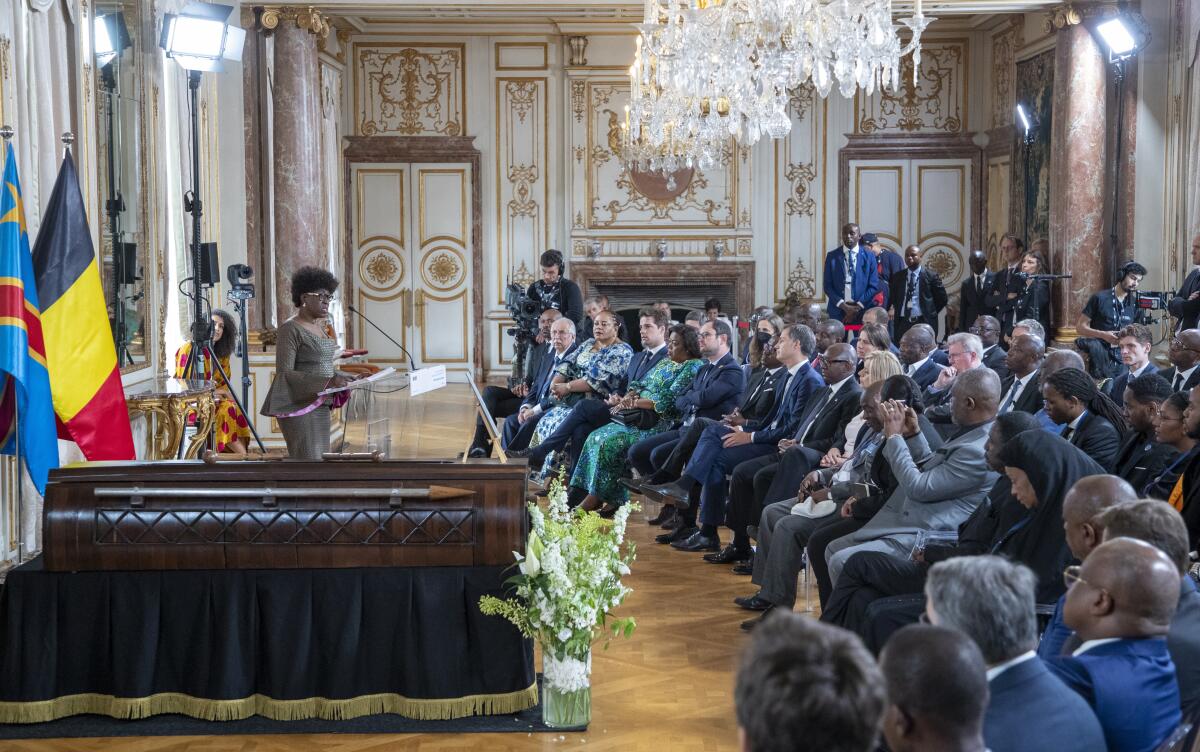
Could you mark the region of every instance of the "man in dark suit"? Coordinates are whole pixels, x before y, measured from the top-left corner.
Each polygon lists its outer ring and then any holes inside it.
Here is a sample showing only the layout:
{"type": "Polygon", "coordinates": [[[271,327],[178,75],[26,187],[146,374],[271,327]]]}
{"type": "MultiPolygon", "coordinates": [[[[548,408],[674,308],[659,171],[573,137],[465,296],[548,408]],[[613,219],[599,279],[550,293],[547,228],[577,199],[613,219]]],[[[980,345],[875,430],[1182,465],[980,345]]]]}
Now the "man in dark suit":
{"type": "Polygon", "coordinates": [[[732,427],[718,424],[706,428],[683,474],[677,482],[643,487],[643,492],[652,499],[672,504],[681,509],[691,509],[689,495],[694,487],[701,486],[700,529],[686,540],[672,542],[673,547],[689,551],[715,551],[719,549],[717,527],[724,521],[727,485],[726,474],[743,461],[777,452],[778,442],[795,434],[809,401],[825,384],[808,362],[815,349],[815,339],[809,327],[798,324],[787,327],[778,339],[776,348],[779,359],[788,369],[790,376],[784,395],[770,416],[759,423],[732,427]]]}
{"type": "Polygon", "coordinates": [[[1159,549],[1177,566],[1180,574],[1180,597],[1167,637],[1167,645],[1176,669],[1176,675],[1181,697],[1181,711],[1185,717],[1193,717],[1200,708],[1200,593],[1188,572],[1190,566],[1188,534],[1183,519],[1173,507],[1153,499],[1119,504],[1109,508],[1101,514],[1099,522],[1104,526],[1104,539],[1130,538],[1147,542],[1159,549]]]}
{"type": "Polygon", "coordinates": [[[751,553],[750,540],[745,529],[757,521],[765,504],[795,496],[801,482],[810,470],[818,466],[823,455],[834,446],[845,447],[845,428],[858,411],[862,391],[855,378],[858,358],[849,344],[839,343],[829,347],[826,355],[825,386],[813,395],[800,419],[796,434],[779,442],[779,453],[771,453],[737,464],[731,475],[728,503],[724,522],[733,532],[733,541],[718,553],[706,555],[705,559],[712,563],[731,563],[748,559],[751,553]]]}
{"type": "Polygon", "coordinates": [[[942,280],[935,272],[922,266],[923,252],[919,245],[910,245],[905,250],[906,269],[892,275],[889,286],[890,292],[889,306],[892,313],[895,339],[901,339],[906,331],[915,324],[925,323],[937,331],[939,314],[946,306],[948,299],[942,280]]]}
{"type": "Polygon", "coordinates": [[[1035,414],[1042,408],[1043,401],[1039,380],[1039,370],[1045,355],[1044,341],[1035,335],[1020,335],[1014,338],[1006,356],[1006,365],[1011,375],[1002,381],[1002,398],[999,415],[1015,410],[1035,414]]]}
{"type": "Polygon", "coordinates": [[[1006,266],[995,274],[985,295],[984,304],[995,311],[994,315],[999,321],[1002,327],[1002,332],[1010,332],[1015,321],[1016,304],[1025,285],[1024,279],[1018,276],[1020,263],[1024,253],[1024,241],[1011,234],[1007,234],[1002,237],[1000,244],[1000,251],[1006,266]]]}
{"type": "Polygon", "coordinates": [[[1117,333],[1120,352],[1123,366],[1118,374],[1106,385],[1105,392],[1118,406],[1122,406],[1125,388],[1131,380],[1145,374],[1156,374],[1159,370],[1150,364],[1149,359],[1150,351],[1153,344],[1153,336],[1149,328],[1142,324],[1130,324],[1117,333]]]}
{"type": "Polygon", "coordinates": [[[1155,441],[1155,424],[1160,406],[1171,394],[1170,386],[1158,373],[1149,372],[1130,381],[1124,389],[1124,414],[1131,428],[1126,434],[1114,460],[1113,473],[1125,479],[1136,489],[1143,489],[1179,456],[1179,451],[1170,445],[1155,441]]]}
{"type": "Polygon", "coordinates": [[[1051,658],[1047,663],[1052,673],[1083,697],[1095,711],[1104,732],[1107,748],[1113,752],[1136,752],[1153,750],[1175,730],[1181,718],[1179,689],[1166,638],[1178,604],[1180,586],[1178,566],[1160,550],[1145,542],[1119,537],[1100,544],[1079,567],[1068,568],[1065,576],[1069,583],[1063,613],[1066,626],[1073,629],[1082,643],[1070,655],[1051,658]]]}
{"type": "Polygon", "coordinates": [[[842,322],[832,319],[826,319],[819,322],[813,327],[818,355],[812,361],[813,366],[819,373],[823,373],[823,357],[829,346],[841,342],[845,342],[846,330],[842,322]]]}
{"type": "Polygon", "coordinates": [[[932,327],[924,324],[919,324],[907,330],[899,340],[900,360],[905,369],[905,374],[914,380],[923,391],[934,383],[945,368],[933,360],[932,353],[937,349],[932,327]]]}
{"type": "Polygon", "coordinates": [[[1168,358],[1173,365],[1158,372],[1170,383],[1172,391],[1186,391],[1200,383],[1200,368],[1196,368],[1200,361],[1200,329],[1193,328],[1180,331],[1173,336],[1169,343],[1168,358]]]}
{"type": "Polygon", "coordinates": [[[973,250],[968,260],[971,275],[962,281],[960,288],[960,301],[958,309],[958,319],[957,332],[968,332],[975,321],[981,315],[995,315],[995,309],[986,305],[985,297],[994,275],[987,268],[986,254],[981,250],[973,250]]]}
{"type": "Polygon", "coordinates": [[[530,390],[517,413],[510,415],[505,419],[502,431],[501,444],[506,451],[526,449],[533,436],[536,425],[544,413],[557,403],[550,392],[550,386],[555,375],[555,367],[574,352],[578,344],[575,337],[575,325],[569,318],[559,317],[551,326],[551,343],[553,354],[545,357],[538,380],[530,390]]]}
{"type": "MultiPolygon", "coordinates": [[[[548,358],[552,360],[553,347],[550,343],[550,328],[553,322],[563,315],[558,309],[548,308],[538,318],[539,331],[535,341],[530,345],[525,366],[525,371],[519,383],[513,384],[511,388],[491,385],[485,386],[481,396],[485,407],[494,421],[500,421],[518,412],[529,392],[541,378],[548,358]]],[[[491,455],[492,444],[482,417],[477,417],[474,439],[468,453],[469,458],[484,458],[491,455]]]]}
{"type": "Polygon", "coordinates": [[[1001,323],[993,316],[984,315],[978,317],[971,328],[970,332],[979,336],[983,349],[983,354],[981,360],[982,365],[992,369],[1002,380],[1008,377],[1009,373],[1006,361],[1006,352],[1000,343],[1001,335],[1001,323]]]}
{"type": "Polygon", "coordinates": [[[998,556],[961,556],[934,564],[929,570],[925,584],[926,612],[930,623],[955,629],[972,639],[980,649],[986,662],[990,698],[984,720],[984,739],[990,752],[1094,752],[1105,749],[1102,727],[1086,701],[1053,676],[1034,651],[1037,643],[1036,578],[1031,569],[998,556]]]}
{"type": "Polygon", "coordinates": [[[849,323],[856,323],[861,314],[881,288],[875,255],[859,245],[860,234],[858,224],[850,223],[843,226],[842,233],[843,244],[828,253],[825,260],[823,286],[828,302],[827,310],[830,318],[849,323]]]}
{"type": "Polygon", "coordinates": [[[632,357],[617,392],[605,400],[597,398],[585,399],[575,405],[565,420],[535,448],[512,453],[513,457],[528,456],[530,467],[540,467],[549,453],[558,451],[569,445],[570,462],[573,468],[581,455],[584,443],[590,433],[611,421],[611,408],[617,405],[631,384],[642,379],[666,356],[667,350],[666,342],[668,318],[659,308],[643,308],[639,313],[639,328],[642,350],[632,357]]]}
{"type": "Polygon", "coordinates": [[[1200,233],[1192,238],[1191,255],[1194,267],[1187,276],[1177,295],[1168,302],[1168,312],[1177,319],[1176,332],[1197,328],[1200,324],[1200,233]]]}

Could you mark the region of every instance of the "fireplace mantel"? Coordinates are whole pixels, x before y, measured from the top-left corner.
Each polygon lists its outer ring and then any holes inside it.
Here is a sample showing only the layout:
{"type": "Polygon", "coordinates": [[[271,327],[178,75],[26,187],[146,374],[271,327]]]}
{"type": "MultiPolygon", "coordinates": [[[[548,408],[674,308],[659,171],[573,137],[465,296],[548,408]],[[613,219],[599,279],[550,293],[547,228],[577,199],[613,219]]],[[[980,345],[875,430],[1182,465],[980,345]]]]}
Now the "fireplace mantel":
{"type": "Polygon", "coordinates": [[[568,276],[579,285],[585,296],[595,293],[597,285],[647,288],[647,301],[661,297],[669,297],[669,289],[673,286],[711,285],[715,288],[732,288],[734,313],[745,318],[755,306],[754,295],[755,261],[658,262],[575,260],[568,266],[568,276]]]}

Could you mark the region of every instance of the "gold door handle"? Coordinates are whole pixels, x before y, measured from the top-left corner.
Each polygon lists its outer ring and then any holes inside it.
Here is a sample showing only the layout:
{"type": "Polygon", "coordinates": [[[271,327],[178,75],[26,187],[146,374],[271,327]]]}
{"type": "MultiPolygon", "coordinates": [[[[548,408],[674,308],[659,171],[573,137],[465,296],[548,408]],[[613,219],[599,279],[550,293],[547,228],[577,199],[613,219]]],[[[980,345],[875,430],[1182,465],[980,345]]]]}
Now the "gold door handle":
{"type": "Polygon", "coordinates": [[[425,327],[425,293],[421,288],[415,291],[416,301],[416,316],[419,328],[424,329],[425,327]]]}

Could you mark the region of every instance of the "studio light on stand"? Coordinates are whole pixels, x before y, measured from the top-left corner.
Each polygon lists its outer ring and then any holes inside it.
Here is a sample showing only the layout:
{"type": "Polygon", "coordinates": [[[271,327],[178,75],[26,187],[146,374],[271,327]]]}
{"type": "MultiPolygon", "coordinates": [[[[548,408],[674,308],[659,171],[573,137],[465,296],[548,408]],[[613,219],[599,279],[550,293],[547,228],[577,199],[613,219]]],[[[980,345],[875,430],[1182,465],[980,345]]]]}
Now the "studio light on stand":
{"type": "MultiPolygon", "coordinates": [[[[1037,141],[1040,124],[1035,110],[1031,108],[1027,110],[1023,103],[1017,103],[1016,108],[1016,113],[1019,125],[1022,129],[1023,159],[1024,163],[1025,189],[1027,190],[1030,184],[1030,161],[1032,146],[1037,141]]],[[[1030,229],[1030,219],[1029,198],[1022,190],[1023,204],[1022,208],[1024,229],[1027,247],[1029,243],[1030,229]]],[[[1034,199],[1036,203],[1036,194],[1034,199]]]]}
{"type": "MultiPolygon", "coordinates": [[[[192,189],[184,194],[184,210],[192,216],[192,233],[190,246],[192,319],[190,335],[191,351],[183,373],[184,378],[203,377],[207,360],[229,385],[228,375],[212,351],[212,329],[210,311],[206,310],[207,301],[201,290],[206,258],[201,237],[202,201],[200,197],[199,114],[198,92],[202,74],[206,72],[222,72],[225,61],[240,62],[246,31],[226,22],[234,10],[232,6],[202,3],[190,3],[178,14],[165,13],[160,38],[160,45],[168,58],[174,59],[187,73],[191,129],[192,189]]],[[[231,388],[230,395],[244,415],[261,450],[266,452],[245,408],[245,402],[231,388]]],[[[209,274],[208,286],[217,282],[209,274]]]]}
{"type": "Polygon", "coordinates": [[[105,207],[111,242],[111,278],[113,313],[112,325],[114,341],[119,367],[133,363],[128,348],[128,337],[125,302],[122,297],[122,286],[130,281],[129,277],[136,277],[136,269],[128,269],[126,249],[127,244],[122,242],[121,215],[126,209],[117,178],[115,140],[119,133],[117,126],[120,120],[120,97],[117,84],[121,54],[131,43],[123,13],[118,12],[95,17],[93,28],[94,53],[100,77],[100,87],[106,98],[106,115],[107,197],[105,207]]]}
{"type": "Polygon", "coordinates": [[[1121,193],[1120,184],[1124,111],[1123,93],[1128,61],[1148,45],[1151,39],[1150,29],[1141,13],[1126,10],[1097,24],[1093,30],[1108,52],[1108,58],[1115,86],[1114,100],[1117,113],[1115,144],[1117,155],[1114,165],[1114,188],[1113,213],[1110,225],[1110,242],[1114,258],[1121,258],[1121,250],[1118,246],[1118,227],[1121,193]]]}

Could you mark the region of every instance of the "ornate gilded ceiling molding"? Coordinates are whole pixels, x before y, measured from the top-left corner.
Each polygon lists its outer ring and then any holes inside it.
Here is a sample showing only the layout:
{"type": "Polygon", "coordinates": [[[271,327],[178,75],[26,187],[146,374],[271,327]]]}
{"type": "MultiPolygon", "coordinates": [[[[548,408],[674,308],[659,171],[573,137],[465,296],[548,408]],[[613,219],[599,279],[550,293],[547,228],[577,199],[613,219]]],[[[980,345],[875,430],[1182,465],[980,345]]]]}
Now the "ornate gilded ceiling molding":
{"type": "Polygon", "coordinates": [[[294,22],[298,28],[306,30],[321,38],[327,37],[331,29],[330,21],[320,11],[313,7],[271,6],[265,6],[260,16],[259,21],[261,28],[267,31],[272,31],[276,29],[281,21],[294,22]]]}
{"type": "Polygon", "coordinates": [[[1056,32],[1069,26],[1077,25],[1091,18],[1110,16],[1119,13],[1118,3],[1112,2],[1066,2],[1046,12],[1046,17],[1043,24],[1044,31],[1048,34],[1056,32]]]}

